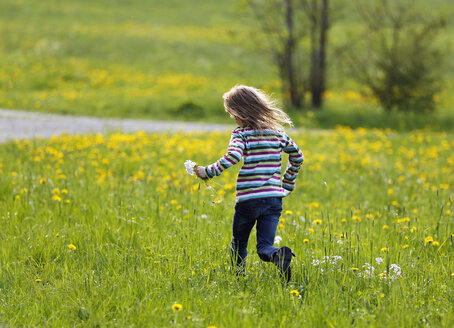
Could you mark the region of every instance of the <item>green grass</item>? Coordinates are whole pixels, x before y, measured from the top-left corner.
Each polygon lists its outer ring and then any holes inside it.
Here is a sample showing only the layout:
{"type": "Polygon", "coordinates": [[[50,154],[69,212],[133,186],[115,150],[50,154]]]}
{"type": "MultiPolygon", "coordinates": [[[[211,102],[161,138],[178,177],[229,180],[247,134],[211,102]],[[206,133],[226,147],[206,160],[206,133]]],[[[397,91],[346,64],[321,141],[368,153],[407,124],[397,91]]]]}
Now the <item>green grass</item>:
{"type": "MultiPolygon", "coordinates": [[[[50,112],[108,117],[129,117],[155,119],[170,119],[221,122],[228,120],[224,114],[221,95],[235,84],[246,84],[265,89],[280,98],[280,83],[275,69],[267,56],[255,49],[247,39],[252,23],[235,11],[236,1],[121,1],[16,1],[4,0],[0,5],[0,107],[50,112]]],[[[330,36],[328,89],[335,97],[326,101],[326,110],[305,123],[330,127],[340,124],[354,126],[396,127],[396,115],[386,115],[375,105],[365,102],[358,102],[346,96],[350,92],[358,92],[359,86],[351,80],[343,62],[336,49],[344,44],[357,24],[348,9],[351,4],[346,3],[346,8],[333,26],[330,36]]],[[[423,120],[414,117],[406,126],[422,128],[428,125],[443,130],[452,129],[454,118],[452,109],[454,101],[452,94],[454,77],[451,69],[446,69],[443,91],[438,100],[439,112],[434,115],[425,115],[423,120]]],[[[450,26],[440,38],[448,43],[454,33],[450,26]]],[[[430,8],[451,7],[447,1],[439,1],[430,8]]],[[[294,111],[295,121],[303,120],[306,114],[294,111]]],[[[454,66],[451,58],[448,66],[454,66]]]]}
{"type": "Polygon", "coordinates": [[[247,275],[238,279],[230,273],[228,255],[234,199],[236,166],[206,185],[184,171],[183,162],[189,158],[204,166],[222,156],[228,141],[228,133],[152,135],[138,133],[133,135],[113,134],[106,136],[69,136],[4,143],[0,148],[0,326],[76,326],[225,327],[338,326],[406,327],[423,326],[448,327],[454,325],[454,250],[453,137],[451,133],[420,132],[400,133],[361,129],[343,129],[295,132],[291,135],[304,151],[306,159],[294,193],[284,200],[284,210],[277,233],[282,239],[281,245],[291,246],[297,256],[293,262],[294,277],[289,285],[282,284],[272,264],[261,262],[255,252],[255,232],[250,239],[247,275]],[[367,276],[366,262],[374,266],[373,276],[367,276]],[[182,309],[176,312],[171,309],[174,303],[182,304],[182,309]],[[393,263],[401,267],[401,275],[396,274],[393,263]],[[327,255],[331,260],[318,264],[327,255]],[[342,256],[341,260],[333,261],[333,256],[342,256]],[[294,289],[300,296],[291,295],[294,289]]]}

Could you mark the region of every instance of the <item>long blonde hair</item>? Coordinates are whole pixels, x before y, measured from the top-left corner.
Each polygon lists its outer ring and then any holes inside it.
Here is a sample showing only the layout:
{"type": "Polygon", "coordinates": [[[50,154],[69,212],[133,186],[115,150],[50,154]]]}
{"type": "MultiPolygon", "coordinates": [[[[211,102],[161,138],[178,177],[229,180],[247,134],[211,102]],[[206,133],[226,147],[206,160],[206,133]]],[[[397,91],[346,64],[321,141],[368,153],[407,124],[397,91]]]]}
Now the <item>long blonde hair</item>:
{"type": "Polygon", "coordinates": [[[241,85],[237,85],[223,95],[225,110],[238,121],[244,124],[243,125],[248,126],[255,130],[261,130],[265,128],[268,128],[279,131],[284,131],[284,123],[290,126],[294,126],[288,115],[281,109],[277,105],[275,101],[273,100],[261,90],[249,86],[241,85]]]}

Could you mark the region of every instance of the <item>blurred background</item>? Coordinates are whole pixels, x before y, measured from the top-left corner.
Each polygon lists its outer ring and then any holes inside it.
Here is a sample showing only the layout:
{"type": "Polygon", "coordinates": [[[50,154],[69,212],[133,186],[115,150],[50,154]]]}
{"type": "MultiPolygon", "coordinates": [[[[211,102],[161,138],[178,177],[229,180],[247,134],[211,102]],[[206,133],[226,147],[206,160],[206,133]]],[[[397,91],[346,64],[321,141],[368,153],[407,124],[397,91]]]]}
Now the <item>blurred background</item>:
{"type": "Polygon", "coordinates": [[[222,94],[236,84],[252,85],[272,94],[290,114],[297,127],[330,128],[340,125],[401,130],[428,128],[447,131],[454,129],[454,111],[453,0],[344,0],[168,0],[162,1],[152,0],[45,0],[0,0],[0,108],[92,116],[231,123],[223,109],[222,94]]]}

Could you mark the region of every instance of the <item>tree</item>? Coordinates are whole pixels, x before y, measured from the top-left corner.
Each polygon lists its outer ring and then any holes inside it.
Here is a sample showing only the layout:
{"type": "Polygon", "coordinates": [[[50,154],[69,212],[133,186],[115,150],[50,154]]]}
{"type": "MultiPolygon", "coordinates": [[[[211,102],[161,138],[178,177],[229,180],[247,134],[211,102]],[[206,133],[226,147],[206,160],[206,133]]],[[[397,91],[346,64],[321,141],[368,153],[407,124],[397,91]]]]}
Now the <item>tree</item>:
{"type": "Polygon", "coordinates": [[[304,107],[306,91],[312,94],[312,105],[317,108],[322,107],[322,95],[325,90],[327,33],[329,28],[328,19],[329,14],[328,7],[328,0],[242,0],[241,4],[248,8],[258,26],[263,38],[259,35],[255,34],[270,55],[277,67],[282,84],[282,91],[284,99],[288,99],[293,107],[300,108],[304,107]]]}
{"type": "Polygon", "coordinates": [[[430,15],[416,4],[414,0],[356,0],[356,11],[364,28],[361,36],[355,46],[351,48],[347,56],[353,77],[369,90],[387,112],[396,109],[402,111],[429,111],[435,109],[435,103],[434,98],[440,87],[441,68],[445,55],[436,45],[436,38],[442,28],[446,26],[446,20],[442,14],[430,15]]]}

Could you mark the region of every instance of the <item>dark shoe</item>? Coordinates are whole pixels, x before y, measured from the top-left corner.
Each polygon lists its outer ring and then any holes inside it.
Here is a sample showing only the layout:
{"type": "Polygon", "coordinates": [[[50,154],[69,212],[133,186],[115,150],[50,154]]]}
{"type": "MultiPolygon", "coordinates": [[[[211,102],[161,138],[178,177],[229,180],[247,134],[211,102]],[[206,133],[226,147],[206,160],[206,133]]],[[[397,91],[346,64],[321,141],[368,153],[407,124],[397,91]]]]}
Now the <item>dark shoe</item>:
{"type": "Polygon", "coordinates": [[[279,249],[277,253],[275,253],[272,259],[272,262],[276,265],[287,282],[289,282],[291,278],[291,269],[290,265],[292,258],[292,256],[295,256],[292,251],[289,247],[284,246],[279,249]]]}

